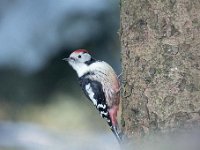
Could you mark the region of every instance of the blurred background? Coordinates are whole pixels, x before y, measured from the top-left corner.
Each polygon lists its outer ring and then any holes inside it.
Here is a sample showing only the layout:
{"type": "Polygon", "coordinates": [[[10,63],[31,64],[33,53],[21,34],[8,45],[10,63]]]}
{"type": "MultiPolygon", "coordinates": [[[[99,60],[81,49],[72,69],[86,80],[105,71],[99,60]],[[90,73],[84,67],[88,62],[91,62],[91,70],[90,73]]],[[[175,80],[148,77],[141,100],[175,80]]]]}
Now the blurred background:
{"type": "Polygon", "coordinates": [[[61,59],[67,57],[73,50],[81,48],[88,49],[95,58],[106,61],[111,64],[118,74],[120,74],[120,47],[119,38],[117,33],[119,28],[119,0],[61,0],[57,1],[51,0],[1,0],[0,3],[0,150],[5,149],[88,149],[98,149],[99,146],[95,144],[96,148],[94,146],[95,141],[104,146],[103,150],[110,147],[117,144],[115,139],[104,120],[99,117],[99,115],[83,94],[78,84],[76,74],[68,64],[61,59]],[[110,141],[111,145],[105,145],[110,141]]]}

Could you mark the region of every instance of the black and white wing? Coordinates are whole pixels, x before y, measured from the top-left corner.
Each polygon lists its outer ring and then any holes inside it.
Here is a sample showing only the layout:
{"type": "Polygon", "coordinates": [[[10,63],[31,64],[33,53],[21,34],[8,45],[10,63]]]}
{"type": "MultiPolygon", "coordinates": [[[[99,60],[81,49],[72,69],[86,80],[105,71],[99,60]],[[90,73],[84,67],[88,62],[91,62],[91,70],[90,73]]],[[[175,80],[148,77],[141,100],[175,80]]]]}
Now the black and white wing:
{"type": "Polygon", "coordinates": [[[103,91],[102,84],[100,82],[96,81],[92,81],[91,79],[85,78],[80,78],[79,81],[80,79],[80,84],[82,88],[82,89],[87,97],[95,106],[99,111],[100,115],[107,120],[108,123],[111,128],[112,126],[112,125],[110,117],[108,111],[108,107],[106,103],[106,100],[105,95],[103,91]]]}

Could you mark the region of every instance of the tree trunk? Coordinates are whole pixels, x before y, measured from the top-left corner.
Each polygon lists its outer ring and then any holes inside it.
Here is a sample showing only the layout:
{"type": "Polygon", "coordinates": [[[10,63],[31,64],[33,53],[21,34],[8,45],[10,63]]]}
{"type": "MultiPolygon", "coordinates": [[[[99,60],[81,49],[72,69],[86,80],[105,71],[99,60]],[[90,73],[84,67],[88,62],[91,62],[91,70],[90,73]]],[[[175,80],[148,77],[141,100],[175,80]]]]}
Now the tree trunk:
{"type": "Polygon", "coordinates": [[[120,31],[122,50],[122,59],[123,81],[121,94],[122,96],[122,129],[125,135],[129,137],[139,137],[155,132],[164,133],[181,128],[185,128],[200,127],[200,0],[121,0],[121,27],[120,31]]]}

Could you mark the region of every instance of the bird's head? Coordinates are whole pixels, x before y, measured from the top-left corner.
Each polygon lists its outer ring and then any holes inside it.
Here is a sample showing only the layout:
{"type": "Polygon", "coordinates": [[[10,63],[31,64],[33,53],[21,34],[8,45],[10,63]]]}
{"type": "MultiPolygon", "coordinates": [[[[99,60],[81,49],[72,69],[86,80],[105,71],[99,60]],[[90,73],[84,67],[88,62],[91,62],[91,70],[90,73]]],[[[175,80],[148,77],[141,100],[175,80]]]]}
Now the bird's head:
{"type": "Polygon", "coordinates": [[[71,55],[67,58],[62,59],[66,61],[67,61],[78,74],[80,77],[79,73],[80,74],[79,72],[86,71],[88,67],[89,64],[94,61],[88,51],[84,49],[79,49],[77,50],[76,50],[70,54],[71,55]]]}
{"type": "Polygon", "coordinates": [[[74,64],[86,63],[92,59],[91,56],[87,50],[83,49],[80,49],[76,50],[70,54],[71,55],[67,58],[62,59],[69,62],[68,63],[71,65],[74,64]]]}

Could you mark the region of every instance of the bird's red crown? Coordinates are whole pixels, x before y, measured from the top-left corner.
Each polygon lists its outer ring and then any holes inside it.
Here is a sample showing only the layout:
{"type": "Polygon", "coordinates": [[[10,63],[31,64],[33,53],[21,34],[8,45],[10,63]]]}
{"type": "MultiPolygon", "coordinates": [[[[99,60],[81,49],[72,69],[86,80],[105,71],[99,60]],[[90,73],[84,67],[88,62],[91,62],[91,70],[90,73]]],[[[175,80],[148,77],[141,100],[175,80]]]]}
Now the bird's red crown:
{"type": "Polygon", "coordinates": [[[74,53],[83,53],[81,52],[85,53],[89,53],[87,50],[83,49],[77,49],[79,50],[75,50],[74,53]]]}

